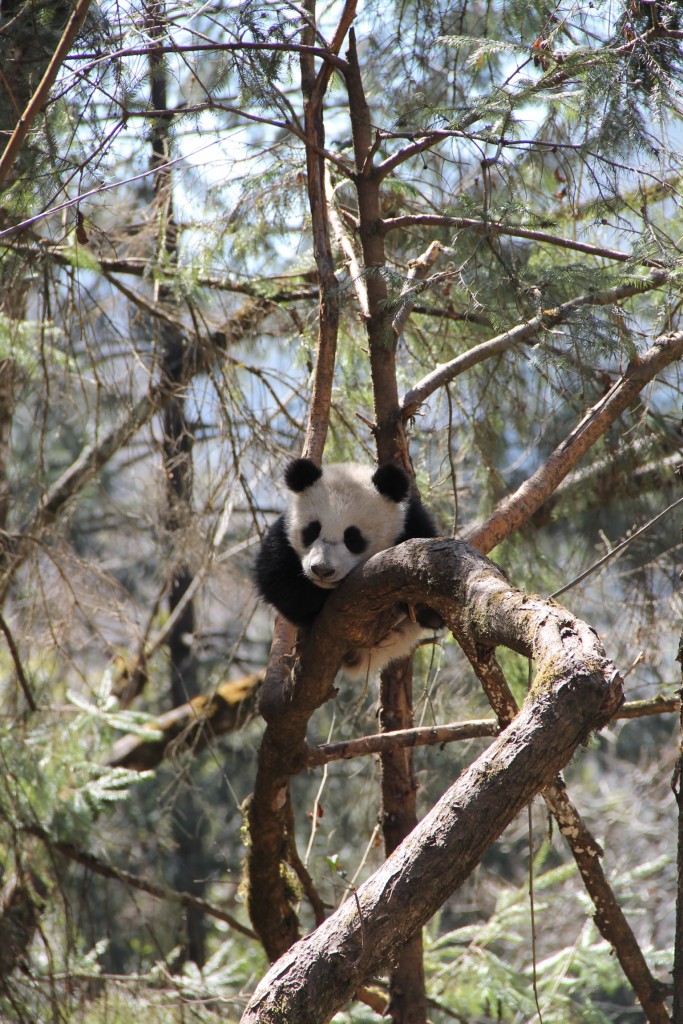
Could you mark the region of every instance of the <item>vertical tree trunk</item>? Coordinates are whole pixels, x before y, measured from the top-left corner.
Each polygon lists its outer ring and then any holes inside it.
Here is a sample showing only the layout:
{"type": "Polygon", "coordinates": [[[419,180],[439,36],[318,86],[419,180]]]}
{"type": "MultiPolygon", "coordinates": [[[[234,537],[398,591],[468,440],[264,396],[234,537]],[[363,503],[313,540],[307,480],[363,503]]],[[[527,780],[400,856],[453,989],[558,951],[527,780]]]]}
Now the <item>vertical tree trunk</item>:
{"type": "MultiPolygon", "coordinates": [[[[416,794],[417,786],[414,774],[412,748],[388,752],[381,754],[382,803],[382,822],[385,850],[387,857],[414,828],[417,822],[416,794]]],[[[403,946],[390,977],[390,999],[385,1014],[398,1024],[426,1024],[426,994],[424,973],[422,932],[418,933],[403,946]]],[[[412,679],[412,659],[407,659],[389,666],[381,675],[380,708],[380,723],[382,731],[388,732],[410,728],[413,724],[412,679]]]]}
{"type": "MultiPolygon", "coordinates": [[[[186,362],[193,355],[181,330],[165,322],[160,328],[161,371],[166,383],[175,393],[166,405],[163,414],[163,460],[166,483],[166,506],[164,521],[171,550],[169,612],[173,613],[191,585],[193,578],[189,565],[176,553],[176,547],[183,548],[182,534],[189,529],[192,510],[193,467],[192,462],[193,437],[186,416],[183,381],[187,379],[186,362]]],[[[167,79],[162,52],[151,50],[149,59],[151,104],[158,113],[151,136],[151,166],[157,170],[154,180],[155,202],[158,208],[158,251],[160,259],[176,261],[177,227],[174,216],[172,175],[170,167],[172,115],[168,112],[167,79]]],[[[173,808],[173,833],[176,844],[174,883],[176,888],[201,898],[203,894],[202,843],[197,831],[199,818],[190,784],[183,784],[173,808]]],[[[172,707],[178,707],[199,693],[192,639],[195,627],[194,604],[190,599],[166,639],[170,658],[170,686],[172,707]]],[[[185,957],[201,967],[205,961],[204,920],[202,912],[190,906],[184,911],[185,957]]],[[[164,2],[154,2],[147,8],[150,36],[162,40],[166,29],[164,2]]],[[[157,300],[172,302],[171,291],[162,285],[157,287],[157,300]]]]}
{"type": "MultiPolygon", "coordinates": [[[[367,323],[375,414],[375,435],[379,463],[392,461],[400,465],[414,478],[413,470],[400,412],[396,367],[396,335],[393,328],[393,311],[389,308],[386,281],[380,272],[386,263],[379,178],[373,166],[373,131],[356,52],[355,37],[351,30],[347,57],[350,65],[347,82],[352,121],[359,217],[359,232],[365,269],[369,311],[367,323]]],[[[385,851],[388,856],[417,825],[416,794],[412,751],[408,749],[382,755],[382,817],[385,851]]],[[[426,1024],[426,1004],[422,937],[419,931],[402,949],[396,960],[390,979],[390,1003],[387,1011],[396,1024],[426,1024]]],[[[381,673],[380,722],[382,730],[410,729],[413,724],[412,693],[412,657],[390,665],[381,673]]]]}

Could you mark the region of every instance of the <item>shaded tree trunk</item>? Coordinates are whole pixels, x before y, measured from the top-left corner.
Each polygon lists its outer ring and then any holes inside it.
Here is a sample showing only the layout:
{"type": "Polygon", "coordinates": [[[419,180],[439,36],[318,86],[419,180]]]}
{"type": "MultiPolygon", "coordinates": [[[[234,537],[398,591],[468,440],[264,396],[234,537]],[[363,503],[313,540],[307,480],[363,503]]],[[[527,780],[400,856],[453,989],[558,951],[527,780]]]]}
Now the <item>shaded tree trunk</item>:
{"type": "MultiPolygon", "coordinates": [[[[184,387],[191,350],[179,327],[165,323],[158,325],[162,352],[161,373],[172,394],[163,411],[163,460],[166,485],[166,506],[164,521],[171,551],[169,613],[173,614],[193,582],[192,570],[179,552],[184,548],[183,535],[189,530],[192,512],[193,469],[192,464],[193,436],[186,417],[184,387]]],[[[175,262],[177,250],[177,227],[174,214],[172,173],[170,167],[172,118],[168,113],[167,78],[162,53],[152,50],[149,59],[152,109],[159,112],[151,137],[151,166],[156,169],[154,189],[159,225],[158,254],[161,261],[175,262]]],[[[172,882],[177,890],[202,898],[204,891],[203,843],[199,823],[201,819],[189,780],[185,779],[180,785],[173,808],[173,833],[176,845],[172,882]]],[[[176,709],[199,694],[193,643],[195,624],[194,602],[190,599],[185,604],[167,638],[170,661],[171,704],[176,709]]],[[[185,908],[184,945],[185,957],[201,967],[205,961],[205,938],[204,916],[195,906],[185,908]]],[[[147,8],[150,35],[162,41],[166,30],[164,2],[156,2],[147,8]]],[[[170,289],[157,285],[157,299],[162,302],[173,301],[170,289]]]]}

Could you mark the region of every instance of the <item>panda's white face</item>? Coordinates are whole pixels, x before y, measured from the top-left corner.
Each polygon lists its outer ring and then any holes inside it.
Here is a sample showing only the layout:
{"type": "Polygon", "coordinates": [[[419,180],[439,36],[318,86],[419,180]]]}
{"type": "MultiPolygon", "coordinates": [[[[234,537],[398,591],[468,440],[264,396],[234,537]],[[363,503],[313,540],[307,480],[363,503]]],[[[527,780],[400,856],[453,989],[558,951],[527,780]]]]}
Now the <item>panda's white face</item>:
{"type": "Polygon", "coordinates": [[[373,484],[373,468],[352,464],[332,464],[325,467],[322,477],[300,492],[293,494],[286,514],[287,532],[290,543],[300,558],[305,574],[315,585],[327,589],[335,588],[355,566],[393,545],[402,532],[406,511],[405,502],[398,502],[380,493],[373,484]]]}

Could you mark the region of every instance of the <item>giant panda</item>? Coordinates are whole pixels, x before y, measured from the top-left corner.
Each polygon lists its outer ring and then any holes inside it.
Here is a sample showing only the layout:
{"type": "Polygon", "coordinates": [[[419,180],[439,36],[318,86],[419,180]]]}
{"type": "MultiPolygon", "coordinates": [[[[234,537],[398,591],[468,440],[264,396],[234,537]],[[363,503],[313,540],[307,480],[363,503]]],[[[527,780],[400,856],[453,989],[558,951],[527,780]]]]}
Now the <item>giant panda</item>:
{"type": "MultiPolygon", "coordinates": [[[[411,491],[409,477],[398,467],[389,463],[376,468],[353,463],[330,464],[321,469],[308,459],[300,458],[288,463],[283,479],[291,494],[287,509],[268,529],[256,560],[255,579],[260,595],[295,626],[310,626],[323,607],[332,590],[340,584],[352,569],[380,551],[411,538],[437,536],[435,524],[417,494],[411,491]]],[[[377,647],[352,649],[343,659],[343,668],[348,676],[360,678],[411,652],[428,629],[438,628],[442,624],[438,615],[426,607],[418,606],[415,622],[405,609],[397,611],[397,620],[377,647]]]]}

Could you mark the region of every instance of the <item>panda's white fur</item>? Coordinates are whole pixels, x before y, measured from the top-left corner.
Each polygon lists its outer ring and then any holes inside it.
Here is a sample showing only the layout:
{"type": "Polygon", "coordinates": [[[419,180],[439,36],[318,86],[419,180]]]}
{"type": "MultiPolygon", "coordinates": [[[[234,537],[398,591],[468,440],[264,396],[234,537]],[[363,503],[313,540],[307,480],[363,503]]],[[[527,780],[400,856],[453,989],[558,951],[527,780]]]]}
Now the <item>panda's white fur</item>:
{"type": "MultiPolygon", "coordinates": [[[[383,550],[412,537],[432,537],[436,535],[434,523],[402,470],[390,464],[377,468],[351,463],[328,464],[322,470],[308,459],[296,459],[285,470],[285,482],[290,492],[288,508],[267,531],[256,562],[255,577],[259,594],[295,625],[310,626],[321,610],[331,590],[337,587],[353,568],[383,550]]],[[[434,612],[422,606],[416,622],[406,607],[397,607],[395,623],[374,648],[356,648],[348,651],[341,664],[348,676],[361,678],[412,652],[420,640],[440,624],[434,612]]]]}
{"type": "Polygon", "coordinates": [[[285,515],[289,541],[299,557],[306,576],[317,586],[327,589],[334,589],[355,566],[393,545],[403,529],[406,513],[406,501],[398,503],[380,494],[372,483],[374,468],[351,463],[340,463],[326,466],[322,477],[302,492],[293,494],[285,515]],[[353,553],[345,543],[344,534],[348,527],[356,527],[367,543],[362,552],[353,553]],[[307,547],[301,538],[305,527],[314,520],[322,524],[319,536],[307,547]]]}

